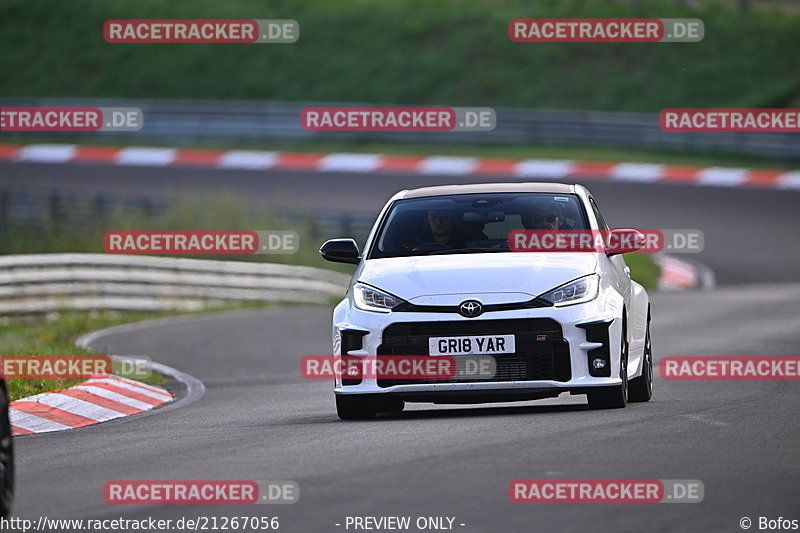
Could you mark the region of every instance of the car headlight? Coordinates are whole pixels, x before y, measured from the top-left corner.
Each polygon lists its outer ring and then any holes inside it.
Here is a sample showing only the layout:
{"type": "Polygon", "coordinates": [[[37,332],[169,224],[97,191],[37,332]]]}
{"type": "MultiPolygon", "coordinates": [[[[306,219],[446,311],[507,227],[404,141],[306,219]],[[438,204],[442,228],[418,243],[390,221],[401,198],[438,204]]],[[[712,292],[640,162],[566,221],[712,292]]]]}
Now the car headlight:
{"type": "Polygon", "coordinates": [[[384,312],[388,312],[394,307],[404,302],[404,300],[373,287],[360,283],[356,283],[353,288],[354,302],[356,307],[362,310],[384,312]]]}
{"type": "Polygon", "coordinates": [[[587,302],[592,300],[597,297],[599,286],[599,275],[595,274],[591,274],[555,288],[548,292],[541,295],[540,298],[548,301],[557,306],[573,305],[587,302]]]}

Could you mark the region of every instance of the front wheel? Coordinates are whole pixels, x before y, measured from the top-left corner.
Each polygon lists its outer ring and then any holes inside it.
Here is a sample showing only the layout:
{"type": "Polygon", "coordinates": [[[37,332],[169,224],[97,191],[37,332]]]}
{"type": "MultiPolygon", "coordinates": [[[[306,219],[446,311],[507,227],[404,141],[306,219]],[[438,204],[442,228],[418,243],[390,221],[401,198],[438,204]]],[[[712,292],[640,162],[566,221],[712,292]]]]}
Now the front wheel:
{"type": "Polygon", "coordinates": [[[648,319],[645,341],[643,366],[641,376],[630,381],[630,385],[629,398],[631,402],[647,402],[652,398],[653,392],[653,368],[652,353],[650,337],[650,325],[648,319]]]}

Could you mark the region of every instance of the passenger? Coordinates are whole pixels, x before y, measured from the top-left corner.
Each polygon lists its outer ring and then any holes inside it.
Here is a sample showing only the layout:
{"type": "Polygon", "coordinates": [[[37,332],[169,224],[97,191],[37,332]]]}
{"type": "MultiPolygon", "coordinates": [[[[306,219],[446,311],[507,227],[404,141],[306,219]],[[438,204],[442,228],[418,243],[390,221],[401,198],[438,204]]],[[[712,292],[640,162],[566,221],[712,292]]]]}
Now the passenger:
{"type": "Polygon", "coordinates": [[[562,206],[558,203],[546,201],[541,201],[533,204],[529,211],[521,214],[522,222],[525,229],[534,230],[548,230],[569,229],[565,223],[566,219],[564,215],[562,206]]]}

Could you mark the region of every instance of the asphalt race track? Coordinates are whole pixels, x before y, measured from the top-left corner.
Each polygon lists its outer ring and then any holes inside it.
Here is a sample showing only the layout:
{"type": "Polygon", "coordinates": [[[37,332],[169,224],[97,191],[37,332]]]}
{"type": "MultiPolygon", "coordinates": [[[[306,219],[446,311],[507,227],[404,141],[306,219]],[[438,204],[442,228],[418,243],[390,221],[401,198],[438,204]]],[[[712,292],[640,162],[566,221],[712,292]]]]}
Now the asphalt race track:
{"type": "MultiPolygon", "coordinates": [[[[288,307],[237,312],[149,325],[101,338],[94,346],[116,353],[145,355],[197,377],[207,385],[204,398],[185,407],[76,430],[17,438],[18,478],[15,515],[28,518],[113,517],[279,516],[282,531],[344,531],[345,516],[455,516],[456,532],[631,531],[740,531],[739,518],[760,516],[797,518],[800,472],[797,446],[800,439],[800,385],[789,381],[698,382],[657,380],[654,400],[647,404],[631,404],[624,410],[589,411],[582,395],[520,404],[477,406],[410,405],[401,415],[372,421],[342,422],[336,416],[330,382],[304,380],[298,373],[302,356],[329,353],[329,308],[288,307]],[[103,503],[102,485],[112,479],[167,479],[295,480],[300,485],[300,501],[292,505],[207,506],[113,506],[103,503]],[[514,504],[507,499],[508,482],[521,478],[592,479],[700,479],[705,485],[705,501],[693,504],[514,504]]],[[[797,192],[586,182],[612,225],[703,229],[707,248],[698,258],[716,269],[721,286],[715,291],[653,295],[653,344],[657,360],[665,356],[797,356],[800,343],[800,245],[786,239],[800,221],[797,192]]],[[[264,184],[300,201],[299,191],[314,183],[315,196],[340,207],[379,205],[395,190],[430,183],[481,181],[477,178],[425,177],[261,173],[113,168],[113,180],[102,177],[109,167],[30,165],[10,172],[2,168],[5,183],[22,173],[44,186],[69,183],[74,187],[136,187],[141,194],[153,179],[169,177],[176,189],[202,190],[223,179],[238,194],[264,186],[264,201],[280,197],[264,184]]]]}

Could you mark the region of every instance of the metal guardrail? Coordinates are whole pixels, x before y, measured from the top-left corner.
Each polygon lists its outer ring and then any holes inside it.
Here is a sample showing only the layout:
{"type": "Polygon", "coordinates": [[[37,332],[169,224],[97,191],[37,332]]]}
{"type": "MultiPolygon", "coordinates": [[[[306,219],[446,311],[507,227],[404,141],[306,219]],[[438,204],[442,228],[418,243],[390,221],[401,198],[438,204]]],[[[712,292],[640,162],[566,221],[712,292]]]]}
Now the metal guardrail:
{"type": "MultiPolygon", "coordinates": [[[[676,151],[730,153],[800,159],[800,144],[796,133],[719,133],[697,132],[670,133],[661,131],[657,114],[590,111],[519,109],[497,109],[497,127],[491,132],[311,132],[302,129],[299,118],[302,108],[316,106],[359,105],[352,104],[299,103],[243,101],[92,99],[1,99],[0,106],[26,106],[139,107],[144,112],[144,127],[139,132],[96,132],[80,135],[84,138],[104,138],[127,137],[140,142],[148,140],[182,144],[199,141],[225,140],[230,142],[279,144],[289,142],[351,140],[424,143],[434,144],[560,145],[623,147],[642,149],[663,149],[676,151]]],[[[75,133],[57,136],[64,139],[77,138],[75,133]]],[[[37,134],[20,135],[34,140],[37,134]]]]}
{"type": "Polygon", "coordinates": [[[234,302],[256,301],[318,303],[342,295],[349,278],[345,274],[317,268],[263,263],[123,255],[83,254],[32,254],[0,257],[0,314],[42,314],[66,309],[77,310],[120,310],[133,311],[196,310],[234,302]]]}

